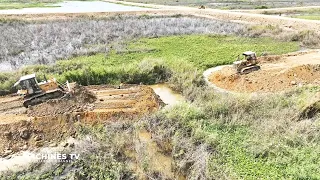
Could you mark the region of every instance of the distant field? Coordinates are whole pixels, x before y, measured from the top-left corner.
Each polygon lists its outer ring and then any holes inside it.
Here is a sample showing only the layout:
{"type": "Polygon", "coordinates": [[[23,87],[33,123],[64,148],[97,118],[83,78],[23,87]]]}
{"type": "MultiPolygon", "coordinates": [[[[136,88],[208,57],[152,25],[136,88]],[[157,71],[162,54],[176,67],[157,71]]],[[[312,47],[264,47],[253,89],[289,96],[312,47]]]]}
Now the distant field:
{"type": "Polygon", "coordinates": [[[172,35],[193,34],[201,34],[205,33],[210,34],[220,33],[223,34],[240,33],[244,31],[244,26],[236,23],[227,23],[220,21],[215,21],[199,18],[181,17],[177,16],[173,17],[162,17],[150,18],[147,16],[139,16],[135,17],[129,16],[121,16],[103,19],[85,19],[63,20],[38,23],[16,22],[4,22],[0,27],[3,36],[0,36],[0,60],[10,62],[13,66],[20,67],[27,64],[48,64],[53,63],[57,60],[62,59],[66,59],[75,56],[84,55],[88,55],[100,52],[106,52],[110,47],[117,48],[115,44],[120,43],[125,40],[135,39],[141,37],[156,37],[172,35]]]}
{"type": "Polygon", "coordinates": [[[302,19],[315,20],[320,20],[320,8],[307,8],[303,9],[299,9],[281,10],[282,9],[276,10],[271,10],[267,11],[267,10],[261,12],[262,14],[271,15],[279,15],[287,17],[298,18],[302,19]]]}
{"type": "Polygon", "coordinates": [[[19,9],[26,8],[41,7],[45,7],[51,5],[53,4],[51,3],[62,2],[59,0],[0,0],[0,10],[9,9],[19,9]]]}
{"type": "Polygon", "coordinates": [[[297,0],[286,0],[282,1],[272,0],[253,0],[247,1],[249,0],[127,0],[125,1],[144,3],[160,4],[169,5],[195,6],[205,5],[206,7],[222,9],[259,9],[278,8],[285,7],[306,6],[313,6],[320,5],[320,1],[314,0],[303,0],[305,1],[297,0]]]}
{"type": "Polygon", "coordinates": [[[43,7],[58,7],[56,6],[49,6],[53,4],[49,3],[0,3],[0,10],[9,9],[19,9],[26,8],[43,7]]]}
{"type": "Polygon", "coordinates": [[[320,14],[316,15],[304,15],[292,16],[295,18],[305,19],[312,20],[320,20],[320,14]]]}

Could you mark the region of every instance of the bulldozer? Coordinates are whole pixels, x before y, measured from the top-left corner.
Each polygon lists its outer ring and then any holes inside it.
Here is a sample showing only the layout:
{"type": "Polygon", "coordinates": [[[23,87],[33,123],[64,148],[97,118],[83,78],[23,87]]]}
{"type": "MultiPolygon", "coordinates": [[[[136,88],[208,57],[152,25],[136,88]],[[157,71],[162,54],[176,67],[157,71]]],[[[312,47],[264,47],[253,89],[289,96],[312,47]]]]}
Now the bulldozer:
{"type": "Polygon", "coordinates": [[[33,106],[44,102],[50,99],[53,99],[60,98],[67,94],[71,91],[70,86],[68,82],[68,80],[66,84],[67,88],[65,88],[57,82],[55,78],[49,80],[48,81],[44,75],[45,80],[39,83],[37,82],[36,75],[34,74],[31,74],[20,77],[20,78],[14,85],[14,87],[20,86],[20,88],[17,93],[19,95],[24,96],[24,99],[23,106],[27,108],[30,106],[33,106]]]}
{"type": "Polygon", "coordinates": [[[233,64],[233,65],[235,69],[238,74],[247,74],[254,71],[260,70],[260,66],[256,64],[258,64],[256,53],[251,51],[245,51],[247,52],[243,52],[244,60],[241,60],[239,55],[238,58],[233,64]]]}

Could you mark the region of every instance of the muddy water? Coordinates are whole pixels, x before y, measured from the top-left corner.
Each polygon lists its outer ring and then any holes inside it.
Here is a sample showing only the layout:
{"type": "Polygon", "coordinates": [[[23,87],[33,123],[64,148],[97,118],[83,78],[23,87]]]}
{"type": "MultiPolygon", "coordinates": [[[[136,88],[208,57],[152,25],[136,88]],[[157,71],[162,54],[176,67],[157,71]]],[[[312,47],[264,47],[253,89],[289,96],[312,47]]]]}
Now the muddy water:
{"type": "MultiPolygon", "coordinates": [[[[77,140],[72,138],[68,138],[66,141],[59,144],[55,147],[43,147],[38,149],[32,150],[21,151],[21,152],[11,155],[5,158],[0,158],[0,175],[2,175],[2,172],[10,171],[14,172],[18,172],[24,170],[25,170],[31,166],[32,164],[40,162],[38,161],[40,160],[36,157],[40,154],[52,154],[61,153],[67,148],[63,146],[66,142],[69,144],[73,144],[76,146],[75,147],[80,145],[83,144],[88,144],[88,137],[85,138],[87,139],[81,140],[77,140]]],[[[51,162],[46,162],[46,164],[51,164],[51,162]]],[[[75,151],[79,151],[81,150],[75,149],[75,151]]],[[[83,148],[80,149],[83,150],[83,148]]]]}
{"type": "Polygon", "coordinates": [[[151,87],[157,95],[159,95],[161,99],[165,104],[170,105],[174,105],[180,102],[186,101],[185,100],[185,99],[182,95],[177,92],[173,91],[169,86],[168,84],[154,84],[156,85],[152,85],[148,86],[151,87]]]}
{"type": "Polygon", "coordinates": [[[174,172],[174,161],[172,157],[168,155],[162,153],[160,148],[157,144],[157,143],[152,140],[152,136],[151,133],[150,133],[145,130],[142,130],[138,132],[138,139],[140,143],[144,144],[145,149],[145,154],[149,159],[149,168],[154,171],[159,172],[167,178],[180,180],[184,180],[187,179],[183,176],[174,172]]]}

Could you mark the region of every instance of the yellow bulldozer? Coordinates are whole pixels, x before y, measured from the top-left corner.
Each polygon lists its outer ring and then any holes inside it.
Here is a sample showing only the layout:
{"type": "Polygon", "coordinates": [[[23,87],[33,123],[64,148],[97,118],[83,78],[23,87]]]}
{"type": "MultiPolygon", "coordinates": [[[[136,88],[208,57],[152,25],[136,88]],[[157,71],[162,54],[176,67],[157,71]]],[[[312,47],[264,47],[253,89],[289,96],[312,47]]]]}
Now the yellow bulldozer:
{"type": "Polygon", "coordinates": [[[233,64],[234,67],[237,72],[237,73],[242,74],[247,74],[254,71],[260,70],[260,66],[256,64],[258,64],[256,53],[251,51],[247,51],[243,53],[244,57],[245,58],[243,60],[241,60],[239,55],[238,58],[233,64]]]}
{"type": "Polygon", "coordinates": [[[16,87],[20,86],[18,87],[20,88],[16,94],[24,96],[24,99],[23,106],[27,108],[30,106],[36,105],[46,101],[50,99],[60,98],[67,94],[71,91],[70,86],[70,85],[67,80],[66,87],[64,87],[57,82],[55,78],[53,78],[49,80],[48,81],[44,75],[44,81],[38,83],[35,74],[29,74],[31,75],[27,75],[20,77],[20,79],[13,85],[16,87]]]}

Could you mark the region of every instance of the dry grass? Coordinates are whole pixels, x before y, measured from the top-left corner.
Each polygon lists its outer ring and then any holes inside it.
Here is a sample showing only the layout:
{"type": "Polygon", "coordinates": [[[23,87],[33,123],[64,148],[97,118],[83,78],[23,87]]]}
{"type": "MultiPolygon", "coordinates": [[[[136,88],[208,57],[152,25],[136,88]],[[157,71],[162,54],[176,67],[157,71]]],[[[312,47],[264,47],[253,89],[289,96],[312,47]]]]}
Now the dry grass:
{"type": "Polygon", "coordinates": [[[59,59],[66,59],[73,56],[90,55],[100,52],[106,52],[115,45],[125,41],[143,37],[147,37],[151,38],[163,36],[186,34],[226,34],[241,33],[243,30],[243,26],[238,24],[197,18],[175,16],[177,17],[161,17],[135,16],[120,16],[104,19],[83,19],[61,20],[42,22],[5,22],[1,23],[0,30],[3,34],[0,38],[0,57],[1,61],[10,62],[11,66],[18,67],[28,64],[46,64],[53,63],[59,59]]]}
{"type": "Polygon", "coordinates": [[[320,45],[320,34],[317,32],[311,30],[301,31],[294,31],[285,29],[278,26],[268,25],[262,25],[258,26],[252,26],[248,28],[248,32],[247,30],[245,36],[254,37],[271,37],[277,40],[284,41],[291,41],[300,42],[301,46],[303,46],[309,48],[318,48],[320,45]]]}

